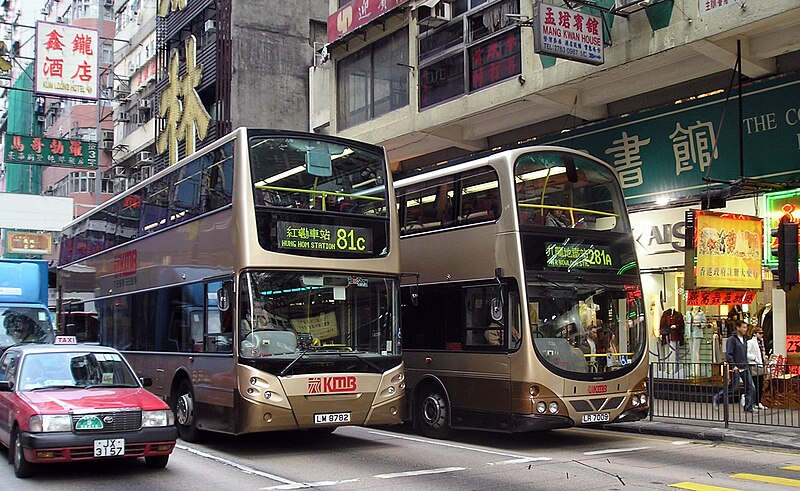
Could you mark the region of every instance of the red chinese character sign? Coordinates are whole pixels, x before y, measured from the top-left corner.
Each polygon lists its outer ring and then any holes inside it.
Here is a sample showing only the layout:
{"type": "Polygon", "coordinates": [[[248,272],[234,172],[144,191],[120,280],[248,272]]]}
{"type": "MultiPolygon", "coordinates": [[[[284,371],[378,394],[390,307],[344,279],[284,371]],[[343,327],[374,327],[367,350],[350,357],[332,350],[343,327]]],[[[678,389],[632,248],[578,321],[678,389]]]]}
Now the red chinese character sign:
{"type": "Polygon", "coordinates": [[[535,5],[534,20],[534,53],[543,54],[596,65],[604,64],[603,27],[602,18],[582,12],[539,2],[535,5]]]}
{"type": "Polygon", "coordinates": [[[688,306],[708,306],[731,305],[736,305],[751,304],[755,299],[757,291],[741,291],[701,290],[688,290],[686,302],[688,306]]]}
{"type": "Polygon", "coordinates": [[[334,41],[380,17],[399,6],[408,2],[410,0],[354,0],[329,16],[327,24],[327,38],[329,43],[334,41]]]}
{"type": "Polygon", "coordinates": [[[97,30],[65,25],[37,21],[36,26],[35,93],[66,97],[97,100],[98,96],[99,64],[98,54],[99,50],[99,35],[97,30]]]}

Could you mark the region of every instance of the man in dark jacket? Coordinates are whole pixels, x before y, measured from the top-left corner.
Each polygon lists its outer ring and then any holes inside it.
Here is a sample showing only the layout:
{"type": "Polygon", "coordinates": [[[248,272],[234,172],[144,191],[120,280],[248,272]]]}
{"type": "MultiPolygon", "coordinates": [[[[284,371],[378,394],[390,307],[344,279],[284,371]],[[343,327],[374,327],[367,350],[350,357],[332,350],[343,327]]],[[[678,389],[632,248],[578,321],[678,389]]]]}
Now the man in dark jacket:
{"type": "MultiPolygon", "coordinates": [[[[740,377],[745,387],[745,411],[752,413],[754,409],[755,397],[755,387],[750,370],[747,357],[746,336],[748,326],[746,322],[742,320],[737,320],[736,327],[736,331],[727,339],[725,353],[725,359],[729,366],[730,370],[730,379],[731,385],[729,393],[737,393],[740,377]]],[[[712,400],[715,408],[717,407],[722,399],[725,395],[725,388],[715,395],[712,400]]]]}

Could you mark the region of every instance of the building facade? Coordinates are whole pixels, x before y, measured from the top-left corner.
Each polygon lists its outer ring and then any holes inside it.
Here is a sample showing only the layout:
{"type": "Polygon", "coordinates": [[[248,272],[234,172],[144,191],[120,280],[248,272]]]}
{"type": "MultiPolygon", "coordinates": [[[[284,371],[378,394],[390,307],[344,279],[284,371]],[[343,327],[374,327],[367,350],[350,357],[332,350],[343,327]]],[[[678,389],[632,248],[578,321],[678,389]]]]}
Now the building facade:
{"type": "MultiPolygon", "coordinates": [[[[715,207],[726,212],[726,198],[744,199],[746,205],[731,205],[730,213],[746,213],[764,219],[764,248],[769,249],[769,228],[776,223],[764,200],[769,191],[797,189],[800,178],[800,120],[796,119],[800,80],[800,37],[789,34],[800,26],[800,6],[796,1],[620,0],[529,2],[514,0],[418,0],[364,1],[334,0],[330,1],[326,53],[331,98],[312,108],[312,128],[385,146],[397,176],[467,155],[526,142],[553,143],[587,151],[613,165],[622,183],[640,245],[639,258],[654,327],[666,309],[690,310],[684,279],[684,213],[688,208],[715,207]]],[[[764,285],[748,303],[709,305],[708,318],[727,317],[730,311],[744,309],[752,321],[768,310],[774,330],[774,352],[784,354],[800,331],[797,295],[778,289],[764,258],[764,285]]],[[[651,352],[661,357],[657,329],[651,341],[651,352]]]]}

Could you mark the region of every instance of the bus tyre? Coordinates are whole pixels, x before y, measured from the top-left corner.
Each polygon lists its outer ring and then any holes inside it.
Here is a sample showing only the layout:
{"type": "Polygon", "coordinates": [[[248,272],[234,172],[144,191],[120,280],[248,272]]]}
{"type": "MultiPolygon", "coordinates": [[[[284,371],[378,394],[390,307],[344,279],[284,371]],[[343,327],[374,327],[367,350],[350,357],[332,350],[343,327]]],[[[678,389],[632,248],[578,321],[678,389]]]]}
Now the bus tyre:
{"type": "Polygon", "coordinates": [[[175,407],[174,409],[176,425],[181,439],[188,442],[199,442],[202,437],[202,432],[196,427],[195,404],[194,394],[191,383],[187,380],[182,380],[179,384],[176,392],[175,407]]]}
{"type": "Polygon", "coordinates": [[[448,402],[440,389],[433,388],[423,390],[417,400],[415,419],[417,423],[417,427],[421,434],[432,438],[443,439],[448,438],[450,431],[448,410],[449,412],[448,402]]]}
{"type": "Polygon", "coordinates": [[[167,464],[169,459],[169,455],[147,456],[145,458],[145,463],[147,467],[155,469],[160,469],[165,468],[167,464]]]}
{"type": "Polygon", "coordinates": [[[25,459],[18,428],[14,428],[11,436],[9,448],[10,459],[13,463],[15,476],[18,478],[26,478],[33,475],[34,465],[25,459]]]}

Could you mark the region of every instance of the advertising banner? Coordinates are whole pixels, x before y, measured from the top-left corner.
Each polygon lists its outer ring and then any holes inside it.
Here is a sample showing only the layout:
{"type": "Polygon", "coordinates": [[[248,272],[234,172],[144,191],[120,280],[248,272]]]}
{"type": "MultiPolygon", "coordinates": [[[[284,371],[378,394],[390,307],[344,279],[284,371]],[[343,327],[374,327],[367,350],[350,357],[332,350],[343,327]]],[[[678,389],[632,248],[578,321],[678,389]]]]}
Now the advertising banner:
{"type": "Polygon", "coordinates": [[[694,242],[696,254],[695,275],[695,288],[747,289],[761,289],[762,285],[761,267],[763,223],[760,217],[695,210],[694,242]]]}
{"type": "Polygon", "coordinates": [[[408,2],[410,0],[384,0],[380,1],[367,1],[351,2],[338,10],[329,16],[327,24],[327,39],[329,43],[334,41],[364,25],[380,17],[399,6],[408,2]]]}
{"type": "Polygon", "coordinates": [[[43,22],[39,21],[36,25],[35,92],[39,94],[94,100],[98,100],[99,62],[99,35],[97,30],[68,25],[43,22]]]}

